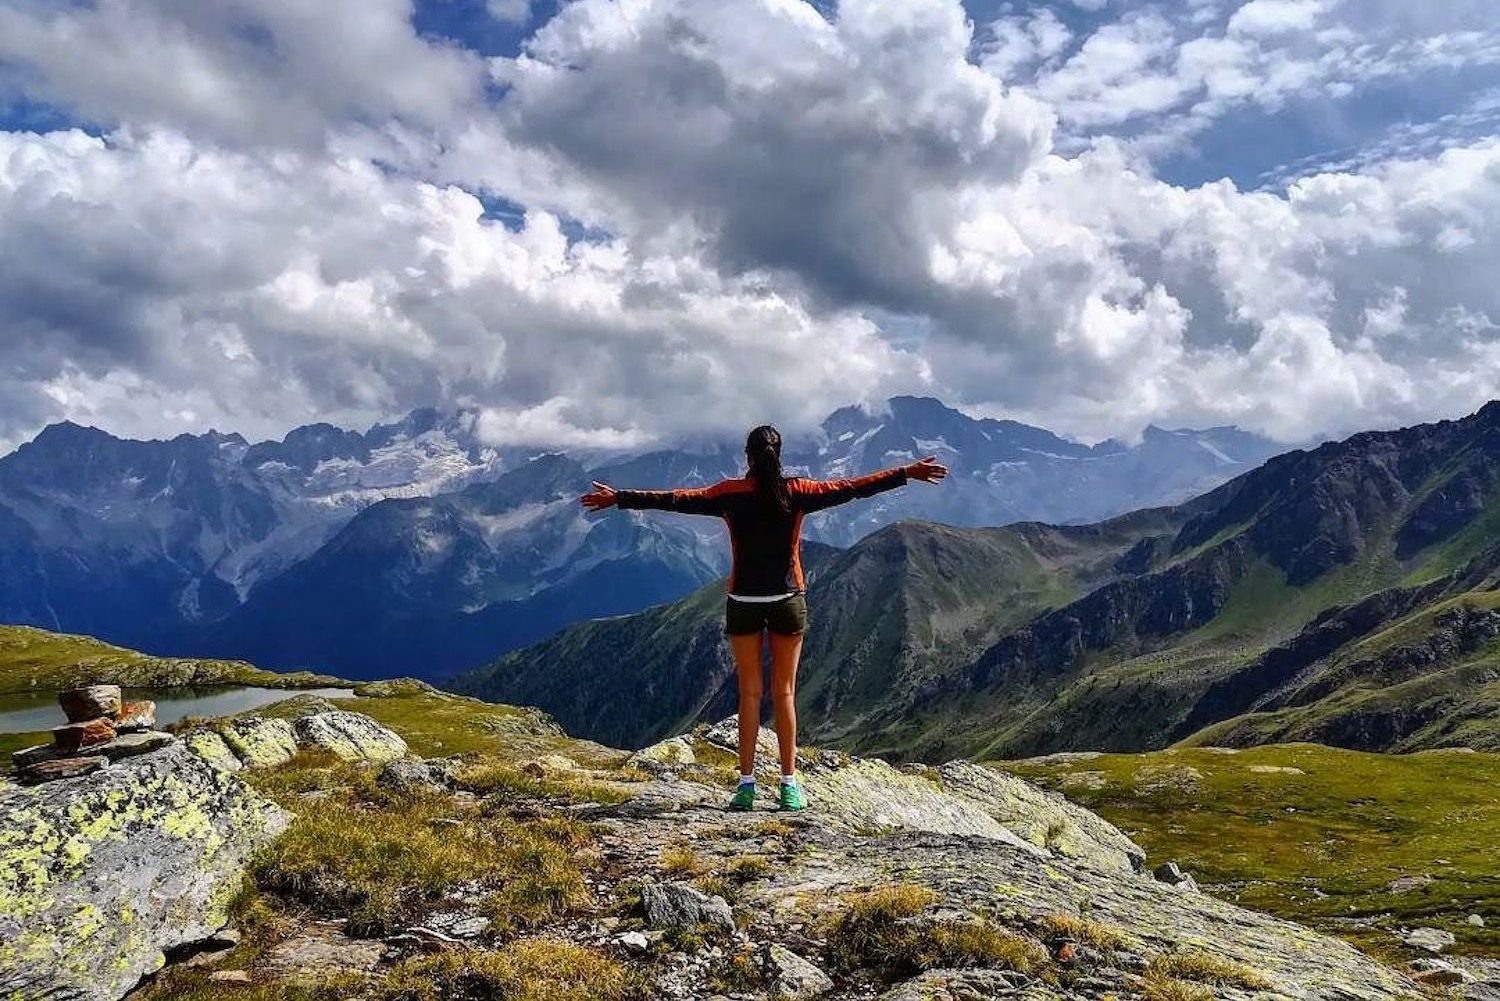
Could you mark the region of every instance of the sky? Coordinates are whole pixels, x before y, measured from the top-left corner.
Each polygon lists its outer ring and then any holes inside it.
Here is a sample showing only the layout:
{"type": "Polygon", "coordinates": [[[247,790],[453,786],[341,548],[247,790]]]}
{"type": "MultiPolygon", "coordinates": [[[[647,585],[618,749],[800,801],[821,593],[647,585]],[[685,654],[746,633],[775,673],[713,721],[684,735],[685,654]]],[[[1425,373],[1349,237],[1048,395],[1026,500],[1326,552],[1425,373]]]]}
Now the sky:
{"type": "Polygon", "coordinates": [[[555,0],[0,0],[0,449],[64,418],[141,438],[217,429],[263,439],[316,419],[357,427],[422,406],[475,408],[496,444],[641,447],[772,422],[805,429],[839,406],[908,393],[936,396],[973,414],[1017,418],[1088,440],[1137,435],[1143,427],[1235,424],[1289,442],[1462,415],[1500,392],[1500,3],[1478,0],[555,0]]]}

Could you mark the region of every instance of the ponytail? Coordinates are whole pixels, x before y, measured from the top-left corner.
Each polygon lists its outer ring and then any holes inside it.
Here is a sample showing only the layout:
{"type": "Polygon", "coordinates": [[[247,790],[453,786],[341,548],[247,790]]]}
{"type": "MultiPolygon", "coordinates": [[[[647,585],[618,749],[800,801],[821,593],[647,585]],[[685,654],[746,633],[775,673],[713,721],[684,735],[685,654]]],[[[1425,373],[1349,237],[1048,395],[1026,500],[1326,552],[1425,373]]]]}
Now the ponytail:
{"type": "Polygon", "coordinates": [[[754,482],[757,494],[768,506],[785,514],[791,512],[791,496],[782,471],[781,460],[781,435],[771,424],[754,428],[746,438],[746,453],[751,478],[754,482]]]}

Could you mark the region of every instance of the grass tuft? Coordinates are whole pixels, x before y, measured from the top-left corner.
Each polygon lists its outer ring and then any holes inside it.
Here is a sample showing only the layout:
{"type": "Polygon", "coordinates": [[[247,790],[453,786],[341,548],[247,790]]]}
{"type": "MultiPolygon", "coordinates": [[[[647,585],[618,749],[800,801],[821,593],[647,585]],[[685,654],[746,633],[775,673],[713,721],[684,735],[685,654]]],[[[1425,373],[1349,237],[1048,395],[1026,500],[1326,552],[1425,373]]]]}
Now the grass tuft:
{"type": "Polygon", "coordinates": [[[835,967],[848,971],[863,968],[874,968],[893,978],[939,967],[989,967],[1039,975],[1050,968],[1050,955],[1040,943],[1007,930],[984,918],[922,920],[923,913],[939,898],[933,891],[920,886],[902,884],[851,895],[844,909],[829,922],[827,932],[829,959],[835,967]]]}
{"type": "Polygon", "coordinates": [[[1204,987],[1157,972],[1148,972],[1144,980],[1143,993],[1144,1001],[1216,1001],[1213,992],[1204,987]]]}
{"type": "Polygon", "coordinates": [[[1269,980],[1257,971],[1243,964],[1196,950],[1156,956],[1148,966],[1148,973],[1219,987],[1234,987],[1252,990],[1267,990],[1273,986],[1269,980]]]}
{"type": "Polygon", "coordinates": [[[1119,950],[1124,944],[1124,938],[1121,932],[1115,928],[1090,919],[1059,912],[1042,915],[1037,923],[1044,939],[1067,940],[1104,952],[1119,950]]]}
{"type": "Polygon", "coordinates": [[[380,988],[365,995],[375,1001],[634,1001],[644,997],[643,985],[623,964],[600,952],[560,940],[539,938],[514,942],[497,951],[462,950],[409,960],[394,967],[380,988]]]}
{"type": "Polygon", "coordinates": [[[582,906],[589,900],[582,870],[592,838],[587,825],[566,817],[527,822],[462,807],[447,796],[395,794],[375,786],[369,772],[301,757],[281,769],[268,771],[254,779],[261,788],[292,807],[298,815],[286,833],[252,859],[251,874],[259,889],[305,904],[320,913],[347,917],[352,934],[383,935],[411,925],[461,887],[476,885],[489,891],[482,907],[498,933],[530,929],[582,906]],[[312,790],[332,790],[321,799],[303,800],[300,795],[312,790]]]}

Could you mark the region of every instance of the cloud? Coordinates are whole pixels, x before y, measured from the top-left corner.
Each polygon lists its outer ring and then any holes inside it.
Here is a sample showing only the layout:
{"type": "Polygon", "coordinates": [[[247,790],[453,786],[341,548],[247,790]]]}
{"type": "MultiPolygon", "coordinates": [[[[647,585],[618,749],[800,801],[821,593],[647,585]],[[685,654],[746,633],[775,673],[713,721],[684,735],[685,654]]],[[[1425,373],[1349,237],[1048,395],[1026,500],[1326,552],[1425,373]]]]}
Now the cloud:
{"type": "Polygon", "coordinates": [[[168,133],[100,140],[70,131],[46,136],[0,134],[0,227],[9,237],[0,264],[0,325],[5,326],[2,435],[11,439],[39,421],[67,414],[131,433],[161,433],[213,425],[252,434],[275,434],[293,420],[321,414],[355,424],[418,405],[443,401],[514,412],[512,421],[492,420],[514,439],[563,425],[646,438],[738,428],[773,406],[806,424],[833,398],[872,398],[921,381],[921,360],[887,346],[872,323],[849,311],[814,313],[757,280],[724,278],[691,258],[644,255],[617,241],[569,244],[552,215],[530,213],[519,232],[483,218],[481,202],[462,190],[389,175],[364,162],[210,150],[168,133]]]}
{"type": "Polygon", "coordinates": [[[1193,19],[1110,4],[1094,29],[1038,11],[1002,15],[978,37],[956,0],[847,0],[828,12],[791,0],[575,0],[539,28],[516,57],[489,60],[417,37],[400,2],[370,3],[370,36],[325,59],[352,5],[300,10],[261,0],[55,8],[0,0],[0,23],[30,31],[27,87],[121,125],[105,135],[0,133],[0,325],[0,440],[13,440],[62,415],[148,435],[215,425],[261,436],[314,417],[358,425],[420,404],[472,405],[496,442],[615,446],[738,429],[765,419],[802,427],[840,405],[910,391],[1096,438],[1159,424],[1238,423],[1291,440],[1461,412],[1500,392],[1500,290],[1491,279],[1500,248],[1500,144],[1477,133],[1443,145],[1401,144],[1326,172],[1309,163],[1282,191],[1244,191],[1227,181],[1186,188],[1155,176],[1151,152],[1235,107],[1266,107],[1311,90],[1481,59],[1500,42],[1441,16],[1389,46],[1365,45],[1403,14],[1288,1],[1192,6],[1193,19]],[[202,69],[203,88],[169,86],[150,60],[202,69]],[[114,86],[91,85],[82,66],[96,49],[106,71],[114,86]],[[271,59],[295,16],[309,35],[271,59]],[[506,224],[486,216],[485,204],[522,207],[506,224]],[[46,47],[71,30],[78,51],[46,47]]]}
{"type": "Polygon", "coordinates": [[[0,60],[16,68],[23,89],[31,98],[60,104],[95,122],[171,126],[210,140],[245,145],[281,143],[306,147],[320,146],[330,130],[395,121],[423,129],[453,125],[482,93],[483,60],[469,51],[419,38],[411,25],[411,0],[318,0],[313,4],[265,0],[102,0],[89,4],[60,4],[44,0],[6,0],[0,4],[0,60]]]}

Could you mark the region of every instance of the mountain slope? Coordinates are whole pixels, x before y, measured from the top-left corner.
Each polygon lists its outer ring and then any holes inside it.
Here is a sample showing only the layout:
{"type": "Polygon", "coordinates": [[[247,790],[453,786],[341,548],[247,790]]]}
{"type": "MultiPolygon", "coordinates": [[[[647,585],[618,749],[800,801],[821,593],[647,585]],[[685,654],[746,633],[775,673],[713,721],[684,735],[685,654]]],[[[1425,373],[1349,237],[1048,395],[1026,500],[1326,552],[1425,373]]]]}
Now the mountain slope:
{"type": "MultiPolygon", "coordinates": [[[[905,525],[880,532],[846,552],[809,593],[814,618],[798,692],[806,726],[817,740],[845,748],[931,758],[956,755],[1017,756],[1072,749],[1139,750],[1191,738],[1244,742],[1311,737],[1353,747],[1391,750],[1459,743],[1494,747],[1497,662],[1490,634],[1496,587],[1494,548],[1500,523],[1500,404],[1492,404],[1467,419],[1369,434],[1282,456],[1188,503],[1080,529],[1018,524],[993,535],[905,525]],[[1353,646],[1363,637],[1401,625],[1394,650],[1353,646]],[[920,559],[923,545],[942,536],[941,559],[920,559]],[[1071,556],[1043,558],[1047,546],[1080,546],[1071,556]],[[997,538],[1021,550],[987,551],[985,541],[997,538]],[[1244,715],[1228,729],[1195,732],[1244,715]]],[[[504,695],[508,677],[526,675],[539,652],[524,650],[461,682],[472,690],[504,695]]],[[[554,664],[558,686],[591,684],[591,662],[554,664]]],[[[631,622],[615,624],[625,671],[632,671],[631,622]]],[[[645,685],[639,677],[610,684],[645,685]]]]}
{"type": "Polygon", "coordinates": [[[435,678],[483,661],[495,651],[534,641],[576,619],[632,611],[653,600],[672,599],[720,573],[720,556],[684,529],[638,519],[587,521],[577,506],[576,492],[589,475],[576,461],[547,455],[484,483],[432,498],[382,501],[360,513],[317,553],[252,592],[248,601],[222,621],[209,626],[193,645],[209,650],[236,651],[276,668],[315,662],[357,679],[406,673],[435,678]]]}
{"type": "MultiPolygon", "coordinates": [[[[470,493],[541,458],[531,450],[493,446],[480,439],[477,413],[421,410],[361,433],[318,423],[295,429],[278,442],[249,443],[234,434],[183,435],[168,441],[130,441],[71,424],[54,425],[0,463],[0,620],[83,632],[167,654],[249,656],[276,665],[314,664],[356,674],[409,671],[399,657],[417,656],[427,676],[474,665],[585,617],[637,609],[684,595],[727,564],[718,523],[653,514],[602,527],[560,510],[543,515],[500,489],[484,500],[470,493]],[[529,552],[538,524],[555,533],[556,566],[529,552]],[[446,557],[421,547],[450,536],[456,551],[446,557]],[[437,500],[461,492],[466,501],[437,500]]],[[[1228,429],[1170,432],[1150,428],[1137,446],[1108,442],[1089,447],[1019,423],[971,418],[934,400],[898,397],[876,411],[842,408],[812,433],[787,440],[787,467],[817,477],[853,474],[936,451],[954,470],[943,491],[902,491],[809,518],[807,536],[844,546],[887,524],[913,516],[965,525],[1001,524],[1023,518],[1079,521],[1181,497],[1247,468],[1278,449],[1272,442],[1228,429]]],[[[568,457],[573,493],[597,477],[624,486],[696,485],[739,474],[743,461],[738,441],[632,454],[585,451],[568,457]]]]}

